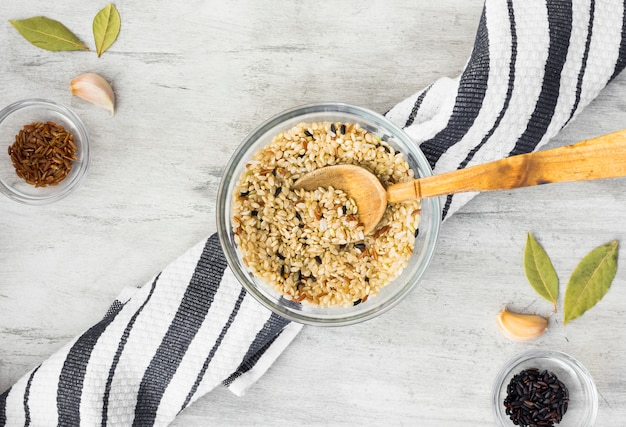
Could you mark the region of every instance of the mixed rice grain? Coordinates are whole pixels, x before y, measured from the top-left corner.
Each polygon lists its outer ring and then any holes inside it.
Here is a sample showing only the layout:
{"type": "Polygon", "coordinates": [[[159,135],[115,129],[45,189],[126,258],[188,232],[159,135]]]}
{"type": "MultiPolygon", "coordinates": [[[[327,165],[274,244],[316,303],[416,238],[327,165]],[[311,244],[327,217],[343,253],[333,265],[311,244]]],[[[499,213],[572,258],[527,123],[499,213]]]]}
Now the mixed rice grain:
{"type": "Polygon", "coordinates": [[[417,228],[420,220],[421,206],[418,200],[389,205],[376,230],[370,235],[364,235],[355,203],[345,192],[331,187],[309,191],[292,189],[293,183],[305,173],[323,167],[336,164],[355,164],[366,168],[376,175],[384,186],[413,179],[414,175],[403,155],[386,142],[357,124],[347,123],[316,122],[299,124],[275,136],[272,142],[256,153],[237,182],[233,203],[233,229],[236,243],[248,268],[258,277],[286,296],[297,302],[303,301],[323,307],[337,305],[347,306],[363,303],[400,274],[412,255],[417,228]]]}

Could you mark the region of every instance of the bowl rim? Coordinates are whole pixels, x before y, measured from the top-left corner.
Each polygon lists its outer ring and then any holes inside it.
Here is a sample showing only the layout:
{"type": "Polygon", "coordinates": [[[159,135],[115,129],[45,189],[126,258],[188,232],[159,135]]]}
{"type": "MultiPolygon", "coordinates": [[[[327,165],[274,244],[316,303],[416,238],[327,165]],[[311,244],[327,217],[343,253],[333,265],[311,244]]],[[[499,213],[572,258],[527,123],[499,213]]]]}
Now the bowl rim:
{"type": "Polygon", "coordinates": [[[81,149],[83,153],[79,171],[71,182],[60,190],[46,195],[38,196],[27,195],[18,193],[10,186],[6,185],[4,181],[0,179],[0,192],[10,199],[26,205],[44,205],[52,203],[62,199],[66,197],[81,184],[85,177],[90,166],[91,160],[91,140],[85,124],[73,110],[63,104],[43,98],[26,98],[12,103],[0,110],[0,125],[10,116],[15,113],[26,108],[41,108],[54,111],[62,116],[74,126],[81,142],[81,149]]]}
{"type": "Polygon", "coordinates": [[[598,393],[596,385],[591,374],[581,362],[572,356],[562,351],[547,349],[540,349],[536,348],[521,353],[507,360],[498,373],[494,382],[492,392],[492,411],[497,424],[503,426],[506,419],[507,419],[501,403],[503,386],[506,386],[505,380],[513,371],[521,369],[520,365],[525,362],[538,358],[556,360],[566,365],[576,372],[577,377],[584,379],[581,382],[591,395],[591,401],[589,417],[590,422],[589,427],[593,426],[597,417],[598,407],[598,393]]]}
{"type": "Polygon", "coordinates": [[[228,264],[235,277],[254,298],[269,310],[289,320],[299,323],[317,326],[343,326],[362,322],[382,314],[398,304],[417,284],[427,269],[432,259],[437,245],[441,222],[441,205],[438,197],[425,199],[431,206],[432,214],[429,222],[430,230],[423,262],[410,283],[403,288],[382,306],[378,306],[357,315],[318,318],[303,313],[289,310],[282,306],[277,305],[248,282],[246,274],[234,260],[237,259],[237,251],[229,242],[229,219],[225,217],[225,203],[231,203],[225,178],[226,172],[234,169],[243,159],[248,145],[281,123],[299,116],[315,113],[336,113],[353,114],[383,126],[406,145],[412,147],[422,176],[432,175],[432,170],[428,161],[418,145],[399,127],[382,115],[366,108],[340,102],[325,102],[297,106],[283,111],[267,119],[251,131],[238,146],[226,165],[224,174],[218,188],[216,210],[218,236],[228,264]]]}

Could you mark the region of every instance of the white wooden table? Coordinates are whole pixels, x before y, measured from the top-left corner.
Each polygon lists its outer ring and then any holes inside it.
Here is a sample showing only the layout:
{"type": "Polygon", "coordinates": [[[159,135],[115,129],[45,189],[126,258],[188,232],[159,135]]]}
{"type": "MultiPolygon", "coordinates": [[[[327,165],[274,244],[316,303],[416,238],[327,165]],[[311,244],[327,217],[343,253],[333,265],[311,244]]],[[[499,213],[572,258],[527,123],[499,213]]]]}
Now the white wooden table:
{"type": "MultiPolygon", "coordinates": [[[[214,199],[224,164],[246,134],[269,116],[296,105],[322,101],[344,101],[382,112],[437,78],[458,75],[470,53],[482,6],[481,0],[303,1],[202,0],[141,2],[117,1],[123,24],[118,41],[100,59],[92,52],[52,53],[35,48],[23,40],[6,20],[42,15],[62,21],[92,47],[91,19],[107,2],[29,0],[0,2],[0,105],[27,97],[47,98],[71,106],[85,122],[93,140],[93,165],[82,187],[66,199],[45,207],[28,207],[0,197],[0,392],[75,336],[99,320],[123,286],[140,286],[186,249],[215,231],[214,199]],[[118,99],[115,117],[69,94],[69,80],[87,71],[99,72],[112,82],[118,99]]],[[[585,183],[563,184],[481,195],[444,223],[435,260],[423,281],[405,301],[389,313],[356,326],[328,329],[306,327],[265,376],[240,399],[221,388],[210,393],[179,415],[174,425],[359,425],[482,426],[493,424],[490,396],[495,374],[508,359],[529,348],[549,348],[565,351],[580,360],[592,373],[600,394],[597,426],[622,426],[626,415],[626,278],[622,265],[607,297],[583,317],[563,327],[560,316],[544,336],[529,344],[512,343],[498,331],[494,317],[504,305],[540,312],[549,308],[527,284],[522,265],[526,233],[531,230],[549,252],[564,286],[577,261],[591,249],[615,238],[626,244],[626,180],[618,179],[585,183]]],[[[549,144],[556,146],[626,127],[626,75],[612,82],[582,115],[549,144]]]]}

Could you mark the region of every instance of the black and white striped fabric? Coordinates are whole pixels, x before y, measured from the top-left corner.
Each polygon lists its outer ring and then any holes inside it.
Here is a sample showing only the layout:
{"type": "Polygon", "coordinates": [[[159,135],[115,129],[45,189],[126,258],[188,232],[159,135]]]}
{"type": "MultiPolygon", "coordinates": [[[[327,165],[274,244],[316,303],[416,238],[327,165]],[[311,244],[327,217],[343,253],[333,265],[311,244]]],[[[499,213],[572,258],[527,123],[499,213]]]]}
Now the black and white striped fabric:
{"type": "MultiPolygon", "coordinates": [[[[238,395],[262,375],[302,328],[268,312],[247,294],[228,269],[215,234],[181,256],[143,287],[121,295],[100,323],[94,326],[26,375],[0,397],[0,425],[63,425],[138,426],[167,425],[177,414],[203,394],[223,383],[238,395]]],[[[462,75],[455,79],[443,78],[392,108],[386,116],[404,129],[422,148],[436,173],[452,170],[538,149],[572,120],[626,64],[626,17],[623,0],[548,1],[544,0],[486,0],[473,51],[462,75]]],[[[474,195],[464,194],[444,198],[444,217],[449,217],[474,195]]]]}
{"type": "Polygon", "coordinates": [[[130,288],[115,301],[103,319],[28,374],[0,397],[0,424],[13,425],[108,426],[131,425],[144,426],[169,424],[180,411],[217,385],[223,384],[239,395],[264,372],[301,329],[301,325],[289,322],[264,308],[245,292],[227,266],[216,234],[204,241],[192,248],[168,266],[149,283],[139,289],[130,288]]]}
{"type": "MultiPolygon", "coordinates": [[[[626,59],[626,17],[623,0],[531,0],[487,0],[485,4],[472,54],[462,75],[455,79],[440,79],[422,91],[403,101],[388,112],[387,117],[400,126],[420,145],[436,174],[538,149],[565,127],[624,67],[626,59]]],[[[444,220],[454,213],[476,194],[466,193],[442,198],[444,220]]]]}

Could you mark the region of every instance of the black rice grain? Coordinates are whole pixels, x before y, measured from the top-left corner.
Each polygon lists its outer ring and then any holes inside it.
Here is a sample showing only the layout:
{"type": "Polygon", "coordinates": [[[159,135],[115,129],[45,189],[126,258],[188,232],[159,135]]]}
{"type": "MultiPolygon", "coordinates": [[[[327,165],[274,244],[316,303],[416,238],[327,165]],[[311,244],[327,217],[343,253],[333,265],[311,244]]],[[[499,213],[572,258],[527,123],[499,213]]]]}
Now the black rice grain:
{"type": "Polygon", "coordinates": [[[507,386],[507,396],[504,401],[506,413],[514,424],[523,427],[545,426],[552,427],[560,422],[567,409],[569,401],[569,394],[565,385],[557,378],[555,374],[546,370],[541,371],[535,368],[528,368],[515,375],[507,386]]]}

